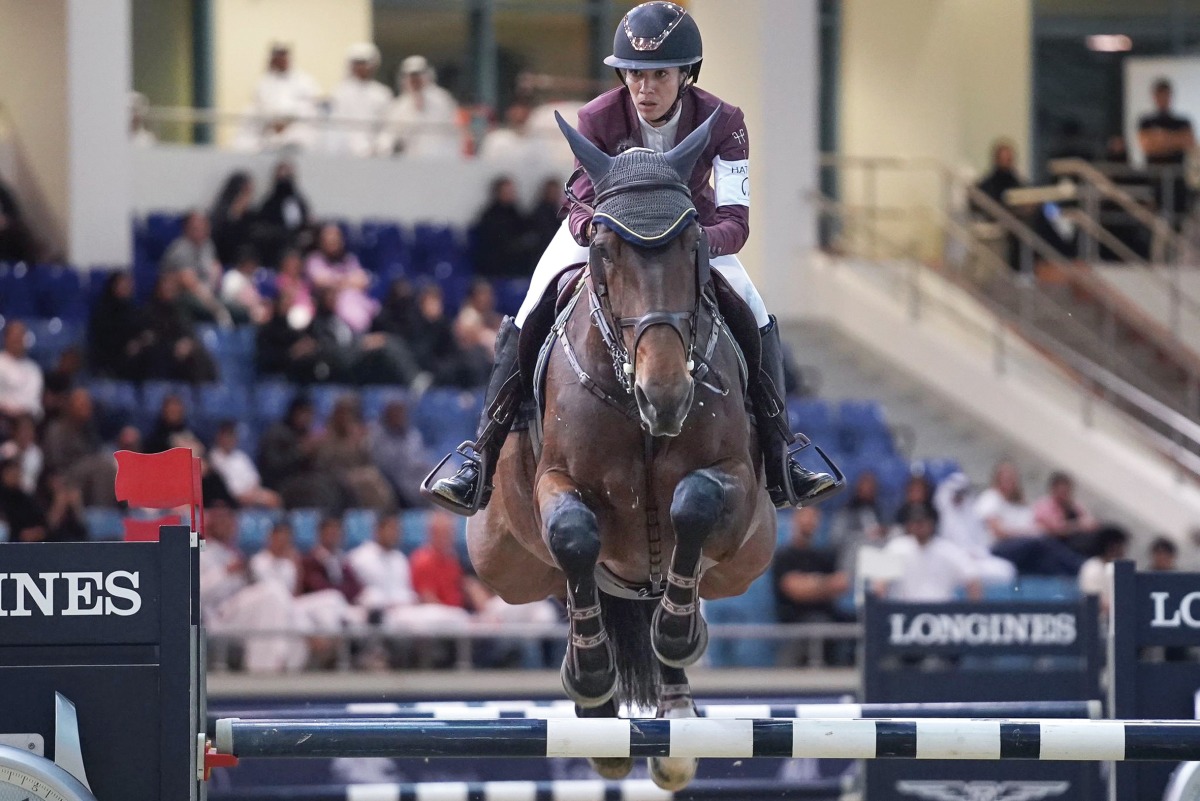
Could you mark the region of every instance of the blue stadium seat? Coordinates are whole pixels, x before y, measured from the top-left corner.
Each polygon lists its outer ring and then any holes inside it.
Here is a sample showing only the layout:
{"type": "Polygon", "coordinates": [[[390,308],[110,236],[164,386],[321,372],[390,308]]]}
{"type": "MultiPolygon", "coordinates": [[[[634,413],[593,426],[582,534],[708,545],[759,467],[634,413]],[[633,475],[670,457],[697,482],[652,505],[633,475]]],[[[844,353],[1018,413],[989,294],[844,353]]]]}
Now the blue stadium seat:
{"type": "Polygon", "coordinates": [[[293,530],[295,547],[302,553],[308,552],[316,543],[319,524],[322,518],[322,511],[318,509],[293,509],[288,514],[288,518],[293,530]]]}
{"type": "Polygon", "coordinates": [[[234,383],[217,383],[198,387],[196,392],[197,410],[198,414],[215,420],[228,419],[244,420],[250,417],[251,409],[249,394],[245,386],[234,383]]]}
{"type": "Polygon", "coordinates": [[[787,403],[790,422],[794,430],[802,431],[806,433],[816,430],[832,430],[834,426],[834,421],[828,404],[822,400],[813,398],[789,399],[787,403]]]}
{"type": "Polygon", "coordinates": [[[493,283],[497,309],[502,314],[515,316],[529,290],[530,282],[528,278],[499,279],[493,283]]]}
{"type": "Polygon", "coordinates": [[[82,345],[82,334],[77,327],[58,318],[49,319],[31,319],[26,321],[28,332],[27,339],[30,357],[39,363],[44,370],[51,370],[56,364],[59,357],[68,347],[82,345]]]}
{"type": "Polygon", "coordinates": [[[276,522],[282,518],[282,513],[276,510],[252,509],[241,509],[238,514],[237,522],[238,526],[237,543],[239,549],[248,556],[253,554],[265,547],[269,533],[276,522]]]}
{"type": "Polygon", "coordinates": [[[310,387],[309,394],[313,404],[316,419],[319,423],[327,420],[338,400],[347,395],[356,394],[357,390],[354,386],[335,384],[321,384],[310,387]]]}
{"type": "Polygon", "coordinates": [[[401,537],[400,548],[405,554],[409,554],[425,543],[428,520],[428,513],[421,510],[411,510],[401,513],[401,537]]]}
{"type": "Polygon", "coordinates": [[[107,410],[114,411],[130,411],[137,410],[141,406],[136,385],[131,382],[120,381],[107,379],[93,379],[88,383],[88,388],[95,403],[107,410]]]}
{"type": "Polygon", "coordinates": [[[254,420],[269,424],[283,419],[296,393],[295,387],[286,381],[271,379],[255,382],[252,415],[254,420]]]}
{"type": "Polygon", "coordinates": [[[1073,600],[1079,598],[1081,594],[1076,580],[1068,577],[1026,575],[1018,577],[1016,592],[1014,597],[1019,600],[1043,601],[1048,600],[1073,600]]]}
{"type": "Polygon", "coordinates": [[[39,315],[48,318],[60,318],[75,322],[82,322],[86,320],[89,309],[78,271],[68,266],[58,265],[41,265],[32,270],[35,298],[39,315]]]}
{"type": "Polygon", "coordinates": [[[184,215],[169,212],[149,214],[146,218],[143,237],[146,255],[150,262],[156,265],[161,259],[166,250],[172,242],[182,234],[184,221],[184,215]]]}
{"type": "MultiPolygon", "coordinates": [[[[771,571],[767,572],[755,580],[744,595],[704,602],[704,614],[710,624],[762,624],[776,621],[771,571]]],[[[708,664],[714,667],[774,667],[776,658],[776,645],[772,641],[743,639],[739,640],[728,640],[714,639],[710,644],[707,658],[708,664]]]]}
{"type": "Polygon", "coordinates": [[[11,318],[32,318],[37,316],[37,306],[32,275],[29,267],[23,263],[9,264],[0,262],[0,316],[11,318]]]}
{"type": "Polygon", "coordinates": [[[412,421],[432,451],[439,452],[444,449],[452,449],[464,440],[473,438],[482,408],[482,394],[443,388],[436,388],[428,391],[421,397],[413,411],[412,421]]]}
{"type": "Polygon", "coordinates": [[[362,224],[360,234],[360,247],[359,258],[364,267],[376,274],[390,278],[398,277],[406,272],[411,259],[410,249],[400,226],[392,222],[369,220],[362,224]]]}
{"type": "Polygon", "coordinates": [[[372,539],[373,537],[378,517],[374,509],[348,509],[343,516],[344,548],[348,550],[372,539]]]}
{"type": "Polygon", "coordinates": [[[122,540],[124,536],[124,516],[120,510],[106,507],[85,507],[84,512],[84,522],[90,540],[122,540]]]}

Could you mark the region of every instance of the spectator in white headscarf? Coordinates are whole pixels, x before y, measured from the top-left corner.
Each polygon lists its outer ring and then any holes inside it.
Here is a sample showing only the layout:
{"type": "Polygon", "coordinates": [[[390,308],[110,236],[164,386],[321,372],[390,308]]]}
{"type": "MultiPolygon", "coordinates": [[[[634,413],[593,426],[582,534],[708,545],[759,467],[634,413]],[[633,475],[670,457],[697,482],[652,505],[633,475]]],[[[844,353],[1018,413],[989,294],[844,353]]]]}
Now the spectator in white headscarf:
{"type": "Polygon", "coordinates": [[[945,478],[937,487],[934,497],[934,505],[940,517],[940,533],[945,539],[956,544],[974,561],[978,577],[985,584],[1011,584],[1016,578],[1016,569],[1011,562],[991,554],[990,549],[992,539],[981,518],[976,514],[974,501],[968,477],[959,471],[945,478]]]}
{"type": "Polygon", "coordinates": [[[267,70],[260,79],[255,89],[250,109],[250,117],[244,125],[235,142],[238,149],[253,150],[306,149],[312,145],[315,133],[311,124],[316,115],[316,105],[320,90],[314,79],[306,73],[292,68],[290,45],[278,42],[271,46],[267,70]]]}
{"type": "Polygon", "coordinates": [[[380,137],[379,151],[383,153],[400,152],[407,156],[442,158],[453,158],[461,154],[461,137],[456,125],[457,104],[448,91],[437,85],[433,71],[424,56],[414,55],[404,59],[399,70],[398,83],[399,95],[390,108],[385,129],[380,137]]]}
{"type": "Polygon", "coordinates": [[[325,139],[327,149],[334,153],[346,153],[361,157],[374,155],[393,94],[386,86],[374,79],[381,58],[375,44],[363,42],[352,45],[347,52],[348,75],[332,90],[330,111],[331,123],[325,139]]]}

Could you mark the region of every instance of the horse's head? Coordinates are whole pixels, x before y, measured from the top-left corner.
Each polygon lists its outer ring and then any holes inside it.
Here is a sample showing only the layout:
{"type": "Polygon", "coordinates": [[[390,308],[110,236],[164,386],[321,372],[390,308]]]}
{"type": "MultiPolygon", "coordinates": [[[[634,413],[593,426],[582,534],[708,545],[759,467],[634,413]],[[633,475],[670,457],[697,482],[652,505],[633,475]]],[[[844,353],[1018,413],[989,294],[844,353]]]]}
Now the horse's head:
{"type": "Polygon", "coordinates": [[[559,117],[559,124],[596,191],[590,264],[593,316],[618,366],[618,378],[634,396],[645,428],[654,436],[678,436],[694,399],[694,346],[702,286],[708,277],[707,243],[698,224],[687,181],[707,141],[716,113],[665,155],[641,147],[609,157],[559,117]]]}

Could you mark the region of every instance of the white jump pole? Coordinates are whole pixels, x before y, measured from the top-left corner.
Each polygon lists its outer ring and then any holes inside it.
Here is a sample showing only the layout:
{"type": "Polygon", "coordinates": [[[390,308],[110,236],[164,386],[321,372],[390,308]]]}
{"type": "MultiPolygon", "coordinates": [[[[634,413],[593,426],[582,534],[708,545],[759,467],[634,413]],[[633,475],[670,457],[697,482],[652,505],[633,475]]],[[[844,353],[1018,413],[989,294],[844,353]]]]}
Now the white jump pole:
{"type": "Polygon", "coordinates": [[[1097,761],[1155,760],[1200,761],[1200,722],[1178,721],[946,719],[942,718],[892,719],[569,719],[565,718],[468,720],[405,719],[243,720],[227,718],[216,721],[216,750],[240,757],[292,758],[333,757],[443,758],[650,757],[720,758],[787,757],[854,759],[931,759],[1097,761]]]}

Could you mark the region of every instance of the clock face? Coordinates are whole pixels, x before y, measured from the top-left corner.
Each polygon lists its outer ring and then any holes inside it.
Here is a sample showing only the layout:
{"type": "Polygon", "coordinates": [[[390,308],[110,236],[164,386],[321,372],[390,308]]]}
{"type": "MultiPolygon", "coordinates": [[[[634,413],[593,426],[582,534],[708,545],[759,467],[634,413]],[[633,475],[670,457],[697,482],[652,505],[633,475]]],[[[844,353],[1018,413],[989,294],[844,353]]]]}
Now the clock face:
{"type": "Polygon", "coordinates": [[[44,758],[5,746],[0,746],[0,801],[95,801],[94,796],[79,782],[65,770],[44,758]]]}

